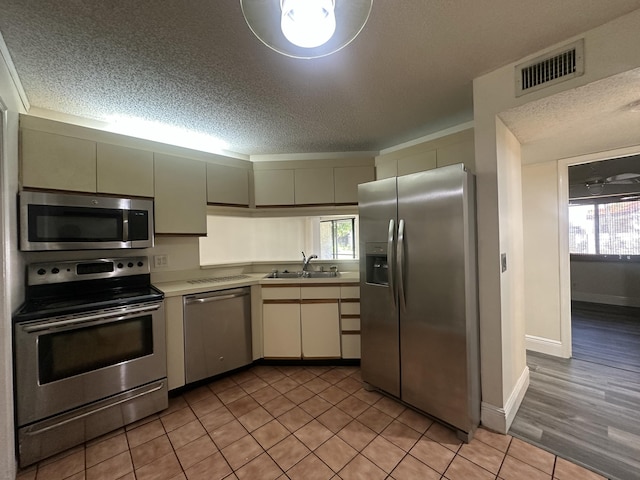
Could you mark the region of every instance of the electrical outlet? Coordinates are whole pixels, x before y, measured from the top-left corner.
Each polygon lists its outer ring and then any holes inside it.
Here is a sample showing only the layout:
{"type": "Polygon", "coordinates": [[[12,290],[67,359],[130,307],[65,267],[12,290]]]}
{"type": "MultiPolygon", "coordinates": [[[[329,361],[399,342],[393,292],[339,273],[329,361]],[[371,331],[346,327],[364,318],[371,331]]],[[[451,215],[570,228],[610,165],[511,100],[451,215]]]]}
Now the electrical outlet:
{"type": "Polygon", "coordinates": [[[155,255],[154,258],[154,265],[156,268],[160,268],[168,266],[168,255],[155,255]]]}

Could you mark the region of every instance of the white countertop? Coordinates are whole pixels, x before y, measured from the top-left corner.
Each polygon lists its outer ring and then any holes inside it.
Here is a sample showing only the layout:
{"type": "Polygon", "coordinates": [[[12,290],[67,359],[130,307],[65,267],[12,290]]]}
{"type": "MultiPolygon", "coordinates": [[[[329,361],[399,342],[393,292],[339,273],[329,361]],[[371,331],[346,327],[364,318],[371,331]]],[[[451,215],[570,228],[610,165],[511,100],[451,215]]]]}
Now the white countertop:
{"type": "Polygon", "coordinates": [[[337,277],[327,278],[285,278],[277,279],[264,277],[269,273],[252,273],[240,274],[227,277],[217,277],[213,276],[205,278],[199,278],[191,280],[184,280],[168,282],[154,283],[154,286],[163,291],[166,297],[180,296],[254,285],[279,284],[290,284],[308,285],[329,284],[342,284],[344,283],[355,284],[359,283],[359,272],[340,272],[337,277]]]}

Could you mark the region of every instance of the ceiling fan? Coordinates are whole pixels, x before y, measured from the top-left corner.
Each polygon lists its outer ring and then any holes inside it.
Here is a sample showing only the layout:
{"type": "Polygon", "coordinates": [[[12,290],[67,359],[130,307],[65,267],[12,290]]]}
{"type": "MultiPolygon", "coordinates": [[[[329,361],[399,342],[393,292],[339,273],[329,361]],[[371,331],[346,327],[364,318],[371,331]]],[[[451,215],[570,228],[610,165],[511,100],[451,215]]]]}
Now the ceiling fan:
{"type": "Polygon", "coordinates": [[[585,185],[590,195],[602,195],[605,185],[611,184],[614,185],[623,185],[640,184],[640,173],[620,173],[622,174],[613,175],[605,178],[601,177],[592,178],[586,180],[585,185]]]}

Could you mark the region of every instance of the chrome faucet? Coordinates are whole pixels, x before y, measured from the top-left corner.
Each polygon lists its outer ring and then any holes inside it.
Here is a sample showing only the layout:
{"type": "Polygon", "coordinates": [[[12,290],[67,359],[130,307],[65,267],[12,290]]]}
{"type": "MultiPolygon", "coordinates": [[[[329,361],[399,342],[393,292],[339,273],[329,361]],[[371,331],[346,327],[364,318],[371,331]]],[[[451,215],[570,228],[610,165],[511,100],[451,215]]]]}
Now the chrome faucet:
{"type": "Polygon", "coordinates": [[[303,250],[302,252],[303,260],[303,264],[302,271],[305,272],[307,271],[309,264],[312,259],[316,259],[318,258],[317,255],[314,254],[307,257],[306,256],[303,250]]]}

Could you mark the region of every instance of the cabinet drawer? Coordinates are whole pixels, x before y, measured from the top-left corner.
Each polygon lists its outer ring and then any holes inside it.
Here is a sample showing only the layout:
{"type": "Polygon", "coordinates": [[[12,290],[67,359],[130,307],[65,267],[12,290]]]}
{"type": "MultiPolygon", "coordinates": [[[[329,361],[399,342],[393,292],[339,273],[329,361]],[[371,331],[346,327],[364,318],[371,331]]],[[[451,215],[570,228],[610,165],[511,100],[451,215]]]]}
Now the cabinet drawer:
{"type": "Polygon", "coordinates": [[[343,299],[351,299],[360,298],[360,289],[359,285],[355,285],[353,286],[341,286],[340,289],[340,297],[343,299]]]}
{"type": "Polygon", "coordinates": [[[341,315],[359,315],[360,313],[360,303],[358,302],[343,302],[345,301],[341,302],[341,315]]]}
{"type": "Polygon", "coordinates": [[[341,338],[342,353],[342,357],[346,359],[357,359],[361,357],[360,350],[360,334],[343,334],[341,338]]]}
{"type": "Polygon", "coordinates": [[[262,287],[262,296],[263,300],[282,300],[291,299],[300,300],[300,287],[262,287]]]}
{"type": "Polygon", "coordinates": [[[328,286],[326,287],[301,287],[300,292],[300,298],[305,299],[336,299],[340,298],[340,287],[336,286],[328,286]]]}
{"type": "Polygon", "coordinates": [[[341,318],[341,328],[342,332],[360,332],[360,318],[341,318]]]}

